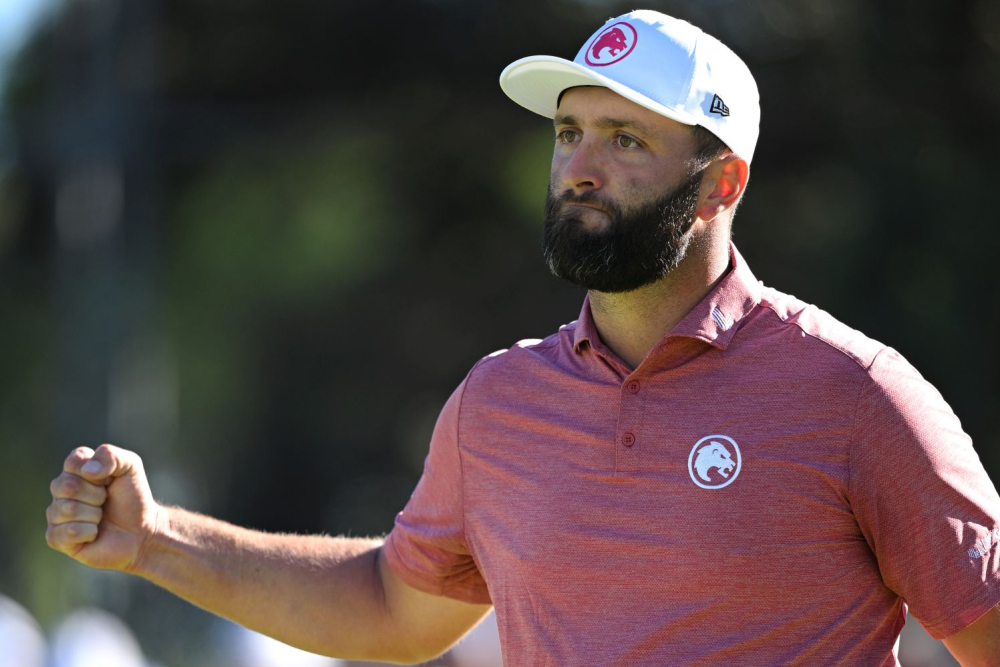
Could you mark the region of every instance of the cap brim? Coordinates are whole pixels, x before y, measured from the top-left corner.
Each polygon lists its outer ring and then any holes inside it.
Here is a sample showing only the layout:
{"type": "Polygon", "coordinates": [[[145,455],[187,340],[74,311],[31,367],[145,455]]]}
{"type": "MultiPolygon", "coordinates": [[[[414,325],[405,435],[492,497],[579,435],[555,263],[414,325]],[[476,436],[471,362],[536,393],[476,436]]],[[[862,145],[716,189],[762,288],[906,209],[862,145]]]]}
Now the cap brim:
{"type": "Polygon", "coordinates": [[[560,94],[567,89],[576,86],[599,86],[608,88],[625,98],[648,109],[678,122],[688,125],[698,125],[697,120],[689,114],[669,108],[630,88],[577,63],[553,56],[530,56],[516,61],[507,66],[500,75],[500,85],[505,94],[518,104],[533,112],[552,119],[556,114],[560,94]]]}

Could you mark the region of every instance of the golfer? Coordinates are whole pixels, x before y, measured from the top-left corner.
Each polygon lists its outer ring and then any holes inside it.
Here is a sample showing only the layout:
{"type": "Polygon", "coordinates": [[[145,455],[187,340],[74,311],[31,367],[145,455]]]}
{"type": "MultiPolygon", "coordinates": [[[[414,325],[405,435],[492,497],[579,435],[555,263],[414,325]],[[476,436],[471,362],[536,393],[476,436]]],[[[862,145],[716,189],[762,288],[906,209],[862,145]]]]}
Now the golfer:
{"type": "Polygon", "coordinates": [[[416,663],[442,654],[494,607],[507,666],[897,665],[896,645],[908,609],[966,666],[1000,666],[1000,498],[945,400],[897,353],[803,302],[759,283],[731,241],[732,219],[747,186],[759,125],[758,92],[751,72],[730,49],[692,25],[653,11],[636,11],[608,21],[586,40],[573,62],[549,56],[526,57],[503,70],[500,85],[514,101],[554,122],[554,148],[543,230],[543,257],[554,274],[588,290],[578,318],[543,340],[528,340],[478,361],[447,402],[436,425],[422,478],[385,540],[265,534],[155,502],[138,455],[110,445],[72,451],[51,487],[47,543],[82,563],[139,575],[216,614],[310,651],[344,658],[416,663]]]}

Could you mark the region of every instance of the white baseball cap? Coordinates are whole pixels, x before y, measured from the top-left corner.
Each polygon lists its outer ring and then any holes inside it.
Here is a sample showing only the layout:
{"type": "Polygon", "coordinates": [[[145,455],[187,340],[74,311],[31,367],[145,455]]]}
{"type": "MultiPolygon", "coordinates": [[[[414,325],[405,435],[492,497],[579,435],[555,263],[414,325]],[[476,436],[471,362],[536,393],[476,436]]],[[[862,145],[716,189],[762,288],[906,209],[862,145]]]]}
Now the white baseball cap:
{"type": "Polygon", "coordinates": [[[637,10],[608,21],[588,40],[572,61],[552,56],[530,56],[511,63],[500,75],[500,87],[513,100],[525,108],[549,118],[555,117],[560,93],[573,86],[603,86],[639,105],[684,124],[702,126],[722,140],[731,150],[749,163],[752,158],[759,132],[759,95],[754,78],[743,61],[720,41],[687,22],[651,10],[637,10]]]}

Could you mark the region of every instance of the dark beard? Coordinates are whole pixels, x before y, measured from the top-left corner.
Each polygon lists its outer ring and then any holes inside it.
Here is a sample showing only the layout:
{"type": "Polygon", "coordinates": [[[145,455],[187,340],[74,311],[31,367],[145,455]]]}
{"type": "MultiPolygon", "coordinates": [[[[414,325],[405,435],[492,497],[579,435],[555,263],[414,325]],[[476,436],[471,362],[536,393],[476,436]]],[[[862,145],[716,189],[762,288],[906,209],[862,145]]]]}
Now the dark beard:
{"type": "Polygon", "coordinates": [[[631,291],[660,279],[676,267],[685,256],[690,240],[687,234],[694,222],[703,170],[698,170],[671,192],[654,201],[626,210],[615,202],[605,200],[590,191],[577,195],[568,189],[558,198],[554,196],[550,185],[547,196],[542,241],[543,256],[552,273],[576,285],[599,292],[616,293],[631,291]],[[563,209],[569,203],[594,204],[609,214],[610,224],[605,230],[594,232],[586,230],[583,221],[563,209]]]}

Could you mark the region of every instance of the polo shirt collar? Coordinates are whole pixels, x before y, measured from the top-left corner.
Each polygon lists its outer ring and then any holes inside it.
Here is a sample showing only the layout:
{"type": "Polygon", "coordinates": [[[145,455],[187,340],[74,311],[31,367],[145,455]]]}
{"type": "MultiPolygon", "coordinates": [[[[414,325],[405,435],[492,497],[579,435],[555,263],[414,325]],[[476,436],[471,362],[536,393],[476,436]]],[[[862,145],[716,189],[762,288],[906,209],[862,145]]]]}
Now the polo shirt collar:
{"type": "MultiPolygon", "coordinates": [[[[761,300],[761,286],[734,245],[730,242],[731,268],[724,277],[667,335],[664,340],[673,336],[688,337],[702,340],[721,350],[725,350],[738,329],[741,322],[761,300]]],[[[573,336],[574,350],[579,354],[585,341],[601,353],[606,350],[598,335],[591,312],[588,294],[584,302],[573,336]]]]}

